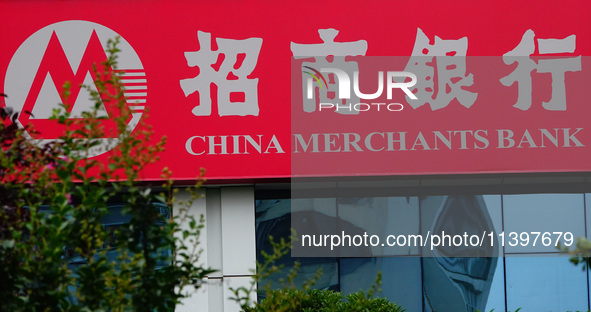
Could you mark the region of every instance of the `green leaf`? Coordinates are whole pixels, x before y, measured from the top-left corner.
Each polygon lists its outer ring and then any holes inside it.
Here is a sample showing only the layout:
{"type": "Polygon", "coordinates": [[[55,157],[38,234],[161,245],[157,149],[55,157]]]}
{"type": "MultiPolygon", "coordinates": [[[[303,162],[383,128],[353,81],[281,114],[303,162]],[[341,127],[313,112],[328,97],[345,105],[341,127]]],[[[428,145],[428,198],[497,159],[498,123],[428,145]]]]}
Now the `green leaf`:
{"type": "Polygon", "coordinates": [[[15,241],[13,240],[6,240],[2,242],[2,246],[5,248],[13,248],[15,245],[15,241]]]}

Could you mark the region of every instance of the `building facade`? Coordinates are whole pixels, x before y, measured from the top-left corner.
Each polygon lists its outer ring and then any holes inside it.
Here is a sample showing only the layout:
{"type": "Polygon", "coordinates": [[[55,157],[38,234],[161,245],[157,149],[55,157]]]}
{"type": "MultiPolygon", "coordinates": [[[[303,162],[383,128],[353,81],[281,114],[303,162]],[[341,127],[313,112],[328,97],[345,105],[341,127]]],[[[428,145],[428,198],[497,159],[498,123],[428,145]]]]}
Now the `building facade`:
{"type": "MultiPolygon", "coordinates": [[[[180,307],[179,311],[239,311],[230,289],[249,285],[261,251],[270,251],[268,237],[288,237],[294,228],[298,239],[289,258],[280,261],[289,269],[298,259],[302,266],[296,282],[301,282],[323,269],[315,287],[348,293],[368,288],[382,271],[382,295],[412,311],[585,311],[591,309],[589,272],[573,265],[557,250],[557,243],[574,247],[578,237],[588,237],[591,184],[591,133],[588,128],[591,109],[584,94],[591,82],[588,56],[591,50],[588,2],[572,0],[560,5],[546,0],[530,3],[431,1],[404,3],[388,1],[354,2],[331,1],[287,3],[263,1],[221,1],[93,0],[43,1],[0,1],[0,8],[7,13],[0,28],[5,37],[0,54],[0,85],[8,96],[5,105],[16,111],[31,111],[15,121],[22,125],[33,124],[41,135],[29,134],[34,141],[56,140],[55,124],[48,120],[53,108],[64,99],[59,89],[65,83],[93,85],[92,65],[107,59],[109,39],[119,38],[118,68],[131,114],[127,127],[139,130],[141,120],[152,126],[155,141],[166,135],[168,143],[159,160],[141,173],[143,182],[159,182],[163,167],[171,170],[183,197],[188,196],[185,187],[195,182],[202,167],[207,180],[190,212],[206,217],[201,264],[219,270],[208,277],[206,285],[180,307]]],[[[86,89],[75,88],[72,119],[91,106],[86,89]]],[[[118,143],[117,136],[105,140],[90,156],[103,162],[118,143]]],[[[279,280],[278,276],[259,282],[259,287],[279,280]]]]}

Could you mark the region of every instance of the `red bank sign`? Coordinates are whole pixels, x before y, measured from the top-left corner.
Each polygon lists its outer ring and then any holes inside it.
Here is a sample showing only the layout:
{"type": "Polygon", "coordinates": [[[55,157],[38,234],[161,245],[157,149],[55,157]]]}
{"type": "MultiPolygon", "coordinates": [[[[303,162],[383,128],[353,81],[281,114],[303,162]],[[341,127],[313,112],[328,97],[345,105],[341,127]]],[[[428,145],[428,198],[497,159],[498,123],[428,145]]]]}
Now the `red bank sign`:
{"type": "MultiPolygon", "coordinates": [[[[156,137],[167,136],[168,142],[160,161],[141,173],[144,180],[158,180],[163,166],[171,169],[176,180],[193,180],[203,166],[209,180],[226,180],[312,176],[438,174],[502,172],[562,172],[591,170],[591,106],[586,94],[590,84],[591,28],[588,23],[589,1],[568,1],[571,6],[544,0],[535,3],[443,1],[403,3],[379,0],[353,3],[338,1],[307,2],[229,1],[88,1],[0,1],[1,12],[7,12],[2,21],[3,47],[0,51],[0,91],[9,95],[4,104],[16,111],[31,111],[33,115],[21,114],[18,124],[33,124],[40,134],[29,136],[38,143],[57,138],[61,129],[49,118],[56,105],[64,101],[60,86],[71,81],[72,119],[90,107],[89,93],[78,85],[94,85],[92,66],[105,60],[107,40],[120,36],[119,66],[130,112],[128,127],[134,129],[142,118],[155,129],[156,137]]],[[[111,135],[91,156],[103,160],[119,143],[111,135]]],[[[106,105],[100,113],[111,118],[114,112],[106,105]]]]}

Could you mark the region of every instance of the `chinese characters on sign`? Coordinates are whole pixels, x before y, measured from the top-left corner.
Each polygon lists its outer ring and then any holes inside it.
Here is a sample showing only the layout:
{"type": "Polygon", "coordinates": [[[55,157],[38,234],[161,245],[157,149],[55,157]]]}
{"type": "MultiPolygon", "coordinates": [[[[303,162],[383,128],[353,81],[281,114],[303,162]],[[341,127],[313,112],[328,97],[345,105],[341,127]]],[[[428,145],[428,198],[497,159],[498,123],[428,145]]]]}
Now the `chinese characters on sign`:
{"type": "MultiPolygon", "coordinates": [[[[361,40],[354,42],[334,42],[339,31],[334,29],[319,29],[319,34],[324,43],[318,44],[303,44],[291,43],[291,50],[295,59],[303,59],[314,58],[314,62],[303,62],[302,66],[310,68],[329,68],[334,69],[334,64],[339,64],[339,70],[346,72],[353,72],[358,71],[357,63],[352,61],[345,61],[345,56],[352,56],[365,55],[368,47],[366,40],[361,40]]],[[[314,88],[315,99],[310,99],[306,97],[303,104],[303,108],[305,112],[314,112],[321,102],[328,102],[331,100],[335,100],[338,87],[337,80],[334,73],[330,73],[325,88],[320,83],[320,88],[314,88]]],[[[350,114],[357,114],[360,112],[353,110],[338,110],[339,113],[350,114]]],[[[312,90],[310,78],[305,81],[304,89],[312,90]]],[[[355,103],[359,103],[359,98],[354,96],[349,99],[355,103]]],[[[344,100],[342,104],[346,104],[344,100]]],[[[339,83],[344,83],[340,80],[339,83]]]]}
{"type": "Polygon", "coordinates": [[[179,82],[186,97],[195,92],[199,92],[199,104],[191,112],[196,116],[210,116],[212,112],[212,100],[213,96],[210,92],[210,84],[214,83],[218,87],[216,96],[218,104],[218,116],[234,116],[259,115],[258,94],[258,78],[252,79],[247,78],[255,69],[263,40],[262,38],[252,38],[240,40],[217,38],[216,42],[218,47],[217,51],[211,51],[211,34],[206,32],[198,31],[199,51],[184,53],[189,67],[198,67],[200,71],[199,75],[193,78],[183,79],[179,82]],[[219,56],[223,56],[223,61],[217,70],[211,66],[217,64],[219,56]],[[239,98],[234,101],[233,97],[239,98]]]}
{"type": "MultiPolygon", "coordinates": [[[[404,70],[415,75],[419,81],[411,90],[420,101],[415,101],[407,95],[407,102],[414,110],[428,103],[433,111],[445,108],[455,99],[466,108],[472,107],[478,98],[478,93],[466,89],[475,85],[473,74],[468,72],[466,62],[468,47],[468,38],[464,37],[456,40],[445,39],[435,36],[433,45],[420,27],[417,32],[412,54],[404,70]]],[[[517,83],[518,97],[514,107],[523,110],[529,109],[532,104],[532,75],[535,70],[538,74],[549,73],[552,78],[552,95],[550,101],[541,103],[546,110],[566,110],[566,91],[565,72],[581,71],[581,56],[570,57],[556,56],[556,54],[574,53],[576,46],[576,36],[572,35],[563,39],[537,39],[539,55],[551,57],[537,60],[531,59],[536,49],[533,30],[528,30],[517,47],[503,55],[503,60],[506,65],[517,64],[513,72],[499,79],[503,86],[510,87],[517,83]]],[[[309,95],[303,98],[303,110],[309,113],[317,111],[318,107],[322,108],[321,103],[336,100],[339,84],[348,83],[337,79],[339,70],[345,73],[358,72],[359,67],[356,61],[345,61],[346,56],[366,56],[368,45],[365,40],[350,42],[334,42],[338,31],[334,29],[320,29],[319,34],[324,43],[320,44],[305,44],[291,43],[291,49],[295,59],[314,59],[314,62],[302,62],[303,72],[311,77],[302,74],[302,87],[309,95]],[[334,72],[327,75],[327,80],[317,69],[334,72]],[[313,87],[314,79],[318,83],[313,87]],[[334,68],[338,62],[339,69],[334,68]]],[[[337,105],[336,112],[344,114],[359,114],[359,110],[343,110],[337,105]]],[[[361,100],[353,95],[346,98],[352,103],[357,103],[361,100]]],[[[400,83],[405,81],[394,77],[394,81],[400,83]]],[[[341,96],[343,106],[346,100],[341,96]]],[[[377,93],[381,93],[382,84],[377,93]]]]}
{"type": "Polygon", "coordinates": [[[417,34],[413,50],[412,55],[405,69],[407,71],[415,73],[421,81],[423,87],[416,88],[416,95],[420,100],[419,102],[407,101],[415,109],[423,105],[428,103],[433,111],[445,107],[456,97],[460,104],[468,108],[472,106],[477,98],[477,94],[462,89],[462,87],[473,85],[473,74],[466,75],[466,65],[465,61],[468,47],[468,40],[466,37],[456,40],[443,40],[436,35],[434,45],[429,45],[429,39],[419,27],[417,34]]]}
{"type": "MultiPolygon", "coordinates": [[[[528,110],[532,104],[532,74],[535,69],[539,73],[550,73],[552,76],[552,95],[550,101],[541,103],[546,110],[559,111],[566,111],[566,100],[565,73],[570,72],[581,71],[581,56],[567,58],[561,57],[557,57],[549,59],[540,59],[537,63],[529,57],[535,53],[535,33],[531,29],[526,31],[517,47],[503,55],[503,60],[507,66],[517,62],[517,66],[513,72],[499,81],[505,86],[510,86],[517,82],[519,90],[517,102],[513,106],[522,110],[528,110]]],[[[572,35],[562,39],[537,39],[538,47],[538,51],[540,55],[550,55],[560,53],[574,53],[576,46],[576,36],[572,35]]]]}
{"type": "MultiPolygon", "coordinates": [[[[199,104],[193,108],[192,113],[196,116],[210,116],[212,112],[212,99],[217,99],[219,116],[259,116],[258,91],[258,78],[247,78],[255,69],[262,44],[263,38],[250,38],[242,40],[216,38],[218,50],[212,51],[211,33],[198,31],[199,51],[184,52],[189,67],[199,67],[200,72],[198,76],[181,80],[180,84],[185,96],[199,92],[199,104]],[[210,86],[213,82],[217,87],[217,94],[210,94],[210,86]],[[217,71],[213,66],[219,63],[220,56],[222,60],[217,71]]],[[[420,101],[406,101],[414,110],[428,103],[433,111],[446,107],[455,99],[466,108],[471,108],[479,94],[464,89],[474,85],[474,79],[471,73],[467,74],[466,59],[468,48],[468,38],[464,37],[456,40],[442,39],[436,35],[433,44],[429,44],[429,39],[422,30],[418,28],[412,54],[405,68],[406,72],[414,73],[418,78],[419,84],[411,90],[420,101]]],[[[509,87],[518,84],[518,98],[513,107],[526,111],[532,106],[532,75],[534,70],[538,73],[550,73],[552,77],[552,96],[550,101],[541,103],[546,110],[566,111],[566,93],[565,72],[581,71],[581,57],[557,57],[540,59],[536,62],[531,56],[536,52],[535,35],[532,30],[527,30],[518,46],[503,55],[503,60],[506,65],[517,64],[513,72],[499,80],[503,85],[509,87]]],[[[312,74],[308,73],[318,81],[318,87],[312,87],[313,78],[302,76],[303,87],[312,95],[303,99],[303,111],[308,112],[315,112],[320,103],[336,99],[339,82],[336,73],[327,74],[328,82],[315,68],[322,68],[336,70],[333,64],[340,64],[339,70],[346,72],[355,72],[359,69],[356,61],[345,61],[346,56],[365,56],[368,48],[368,41],[340,42],[334,40],[340,31],[333,29],[319,29],[318,33],[324,43],[312,44],[291,43],[291,50],[295,59],[314,59],[314,62],[303,61],[302,66],[321,75],[322,81],[312,74]]],[[[539,55],[550,55],[560,53],[574,53],[576,46],[576,36],[572,35],[562,39],[537,39],[538,51],[539,55]]],[[[337,110],[341,114],[360,114],[355,110],[337,110]]],[[[349,100],[356,104],[360,99],[353,95],[349,100]]]]}

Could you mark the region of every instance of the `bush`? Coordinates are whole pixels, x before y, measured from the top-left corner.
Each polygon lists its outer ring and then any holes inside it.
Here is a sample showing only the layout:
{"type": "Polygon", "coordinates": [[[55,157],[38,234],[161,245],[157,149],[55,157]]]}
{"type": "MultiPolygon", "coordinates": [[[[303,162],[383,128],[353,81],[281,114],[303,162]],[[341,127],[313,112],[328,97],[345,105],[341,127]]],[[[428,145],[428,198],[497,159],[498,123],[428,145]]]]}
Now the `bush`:
{"type": "Polygon", "coordinates": [[[185,286],[200,287],[204,277],[212,271],[198,266],[199,249],[198,240],[203,223],[187,214],[187,206],[177,205],[167,169],[162,172],[165,185],[154,186],[138,183],[142,169],[156,160],[165,143],[165,137],[150,145],[152,132],[148,125],[139,124],[133,132],[126,127],[131,114],[123,95],[123,89],[115,70],[117,49],[116,40],[109,43],[109,59],[103,64],[95,64],[96,92],[89,88],[95,105],[94,111],[84,113],[78,118],[70,115],[72,100],[68,99],[69,87],[65,85],[63,93],[66,97],[61,110],[54,110],[55,126],[64,131],[59,140],[39,145],[35,144],[26,138],[25,131],[29,133],[36,131],[30,127],[22,129],[15,125],[19,114],[4,108],[0,125],[1,149],[0,156],[0,306],[2,311],[172,311],[180,299],[188,295],[185,286]],[[118,138],[117,147],[110,152],[107,163],[88,157],[91,150],[100,148],[104,136],[118,138]],[[115,226],[105,226],[103,221],[115,210],[126,217],[115,226]],[[111,113],[108,120],[102,119],[97,113],[104,105],[111,113]],[[174,201],[176,209],[173,217],[167,207],[171,207],[174,201]],[[114,123],[108,133],[104,125],[108,122],[114,123]]]}
{"type": "Polygon", "coordinates": [[[339,292],[328,290],[300,290],[280,289],[271,291],[266,293],[266,298],[260,301],[256,306],[244,309],[245,312],[309,312],[398,312],[406,311],[402,307],[383,298],[372,298],[363,292],[352,293],[346,296],[339,292]]]}
{"type": "MultiPolygon", "coordinates": [[[[294,281],[299,268],[299,261],[295,263],[294,267],[288,272],[287,277],[279,279],[280,284],[279,289],[273,289],[271,283],[266,283],[265,288],[258,291],[263,298],[257,302],[251,302],[251,296],[256,290],[257,284],[275,274],[280,274],[284,266],[275,264],[278,260],[290,253],[291,241],[281,238],[278,243],[274,241],[273,237],[269,237],[272,254],[262,251],[261,255],[265,259],[263,263],[257,263],[257,269],[249,287],[243,287],[232,289],[234,296],[232,300],[237,301],[244,312],[380,312],[399,312],[406,311],[395,303],[383,298],[373,298],[374,294],[381,291],[379,287],[381,283],[381,272],[377,277],[375,282],[367,292],[361,291],[347,295],[330,290],[323,290],[311,289],[322,273],[319,269],[314,278],[305,282],[299,288],[294,281]]],[[[291,240],[296,236],[293,232],[291,240]]]]}

